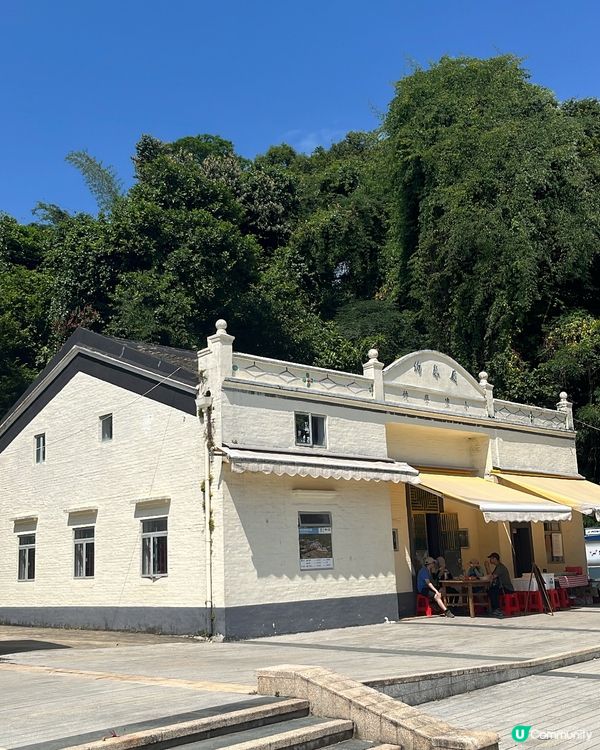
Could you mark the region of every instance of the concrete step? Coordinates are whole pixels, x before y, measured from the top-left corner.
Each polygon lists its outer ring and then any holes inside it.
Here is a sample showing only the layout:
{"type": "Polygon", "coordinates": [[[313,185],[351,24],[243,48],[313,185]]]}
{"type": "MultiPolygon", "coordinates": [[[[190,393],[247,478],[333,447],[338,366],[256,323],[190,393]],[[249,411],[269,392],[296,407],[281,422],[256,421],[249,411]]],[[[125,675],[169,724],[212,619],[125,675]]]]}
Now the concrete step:
{"type": "MultiPolygon", "coordinates": [[[[68,738],[53,745],[52,750],[129,750],[133,748],[152,748],[156,750],[180,746],[193,741],[203,741],[223,735],[229,735],[306,717],[309,711],[308,701],[296,699],[279,700],[259,701],[239,710],[227,711],[206,715],[196,718],[189,714],[173,717],[171,721],[158,720],[131,728],[128,732],[111,737],[109,733],[90,733],[91,735],[68,738]]],[[[32,746],[21,750],[47,750],[41,746],[32,746]]]]}
{"type": "MultiPolygon", "coordinates": [[[[251,728],[241,731],[235,731],[224,735],[178,744],[177,747],[188,750],[283,750],[288,748],[295,750],[311,750],[332,746],[340,747],[341,743],[352,739],[354,728],[352,721],[324,719],[312,716],[304,717],[251,728]]],[[[361,750],[365,747],[372,747],[371,743],[360,744],[353,750],[361,750]]]]}

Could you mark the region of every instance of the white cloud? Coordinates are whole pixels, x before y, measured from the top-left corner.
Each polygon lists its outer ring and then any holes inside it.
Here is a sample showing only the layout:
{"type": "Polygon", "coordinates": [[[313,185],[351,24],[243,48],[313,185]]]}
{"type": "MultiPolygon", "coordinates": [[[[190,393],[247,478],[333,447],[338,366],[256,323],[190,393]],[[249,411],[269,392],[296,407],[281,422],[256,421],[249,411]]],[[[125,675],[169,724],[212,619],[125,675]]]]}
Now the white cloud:
{"type": "Polygon", "coordinates": [[[323,128],[313,131],[291,130],[284,134],[283,140],[300,152],[310,154],[319,146],[327,148],[331,146],[334,142],[341,140],[346,134],[347,130],[323,128]]]}

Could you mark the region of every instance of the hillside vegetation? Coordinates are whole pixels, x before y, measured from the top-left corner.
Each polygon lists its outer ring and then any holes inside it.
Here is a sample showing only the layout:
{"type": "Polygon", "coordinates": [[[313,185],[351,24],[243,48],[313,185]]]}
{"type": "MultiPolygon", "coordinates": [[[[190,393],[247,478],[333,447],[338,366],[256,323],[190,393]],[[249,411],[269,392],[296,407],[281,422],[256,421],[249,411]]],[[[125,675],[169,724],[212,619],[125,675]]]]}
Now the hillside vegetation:
{"type": "Polygon", "coordinates": [[[70,154],[68,160],[81,171],[98,202],[99,215],[69,214],[56,205],[39,205],[34,223],[23,225],[4,213],[0,217],[0,413],[8,408],[72,331],[81,325],[107,334],[189,348],[202,347],[217,318],[225,316],[240,350],[336,368],[358,369],[373,345],[386,363],[409,351],[425,347],[443,350],[476,374],[484,366],[501,397],[554,406],[562,389],[574,400],[582,471],[591,478],[600,479],[600,379],[600,104],[596,99],[559,102],[550,91],[530,82],[520,60],[508,55],[489,59],[445,58],[400,80],[378,131],[351,133],[330,147],[305,156],[284,143],[251,160],[238,156],[232,143],[214,135],[190,136],[168,144],[144,134],[135,147],[135,184],[124,194],[114,173],[83,152],[70,154]]]}

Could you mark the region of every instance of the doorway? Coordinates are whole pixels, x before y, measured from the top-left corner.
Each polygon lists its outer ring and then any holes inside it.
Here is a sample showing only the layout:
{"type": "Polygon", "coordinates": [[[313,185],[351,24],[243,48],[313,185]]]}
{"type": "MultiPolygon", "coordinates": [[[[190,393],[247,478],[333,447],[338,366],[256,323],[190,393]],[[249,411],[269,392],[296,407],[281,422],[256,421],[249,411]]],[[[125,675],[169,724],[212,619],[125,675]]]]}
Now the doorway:
{"type": "Polygon", "coordinates": [[[534,561],[533,554],[533,548],[531,526],[530,522],[510,522],[510,529],[513,552],[513,558],[515,577],[522,577],[523,573],[527,573],[531,572],[534,561]]]}
{"type": "Polygon", "coordinates": [[[408,502],[410,526],[411,551],[415,562],[418,566],[421,560],[428,555],[436,558],[440,556],[445,558],[446,566],[453,575],[459,575],[462,571],[461,553],[457,514],[444,512],[443,499],[421,487],[409,486],[408,491],[408,502]]]}

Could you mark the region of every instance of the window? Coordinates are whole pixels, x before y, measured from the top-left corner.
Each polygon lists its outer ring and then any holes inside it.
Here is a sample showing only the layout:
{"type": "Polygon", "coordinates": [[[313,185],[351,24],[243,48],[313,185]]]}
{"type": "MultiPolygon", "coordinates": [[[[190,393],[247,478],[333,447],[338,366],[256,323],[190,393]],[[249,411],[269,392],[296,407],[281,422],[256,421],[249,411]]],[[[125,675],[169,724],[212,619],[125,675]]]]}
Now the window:
{"type": "Polygon", "coordinates": [[[35,435],[35,464],[41,464],[45,463],[46,457],[46,444],[45,433],[35,435]]]}
{"type": "Polygon", "coordinates": [[[331,514],[327,512],[320,513],[308,512],[299,512],[298,517],[300,565],[300,570],[323,569],[333,569],[332,538],[331,514]]]}
{"type": "Polygon", "coordinates": [[[306,413],[295,413],[295,424],[296,444],[302,445],[325,446],[326,442],[325,416],[314,415],[306,413]]]}
{"type": "Polygon", "coordinates": [[[95,549],[95,530],[93,526],[92,527],[78,528],[74,529],[74,576],[77,578],[89,578],[94,577],[95,549]]]}
{"type": "Polygon", "coordinates": [[[142,521],[142,576],[151,578],[167,575],[167,518],[158,518],[156,519],[146,520],[142,521]]]}
{"type": "Polygon", "coordinates": [[[35,534],[28,534],[24,535],[19,535],[18,580],[33,580],[35,577],[35,534]]]}
{"type": "Polygon", "coordinates": [[[100,438],[101,442],[107,442],[112,441],[113,437],[113,414],[107,414],[99,417],[100,429],[100,438]]]}
{"type": "Polygon", "coordinates": [[[556,562],[564,562],[563,540],[559,521],[551,521],[549,522],[544,522],[544,536],[546,551],[547,562],[551,563],[556,562]]]}

